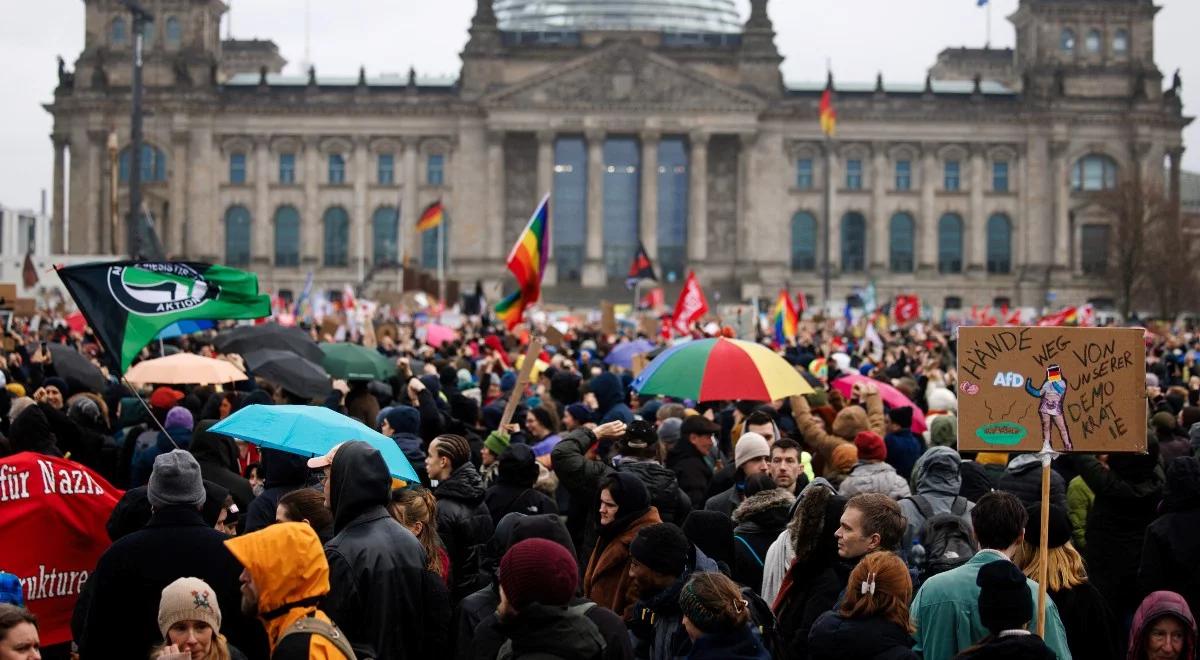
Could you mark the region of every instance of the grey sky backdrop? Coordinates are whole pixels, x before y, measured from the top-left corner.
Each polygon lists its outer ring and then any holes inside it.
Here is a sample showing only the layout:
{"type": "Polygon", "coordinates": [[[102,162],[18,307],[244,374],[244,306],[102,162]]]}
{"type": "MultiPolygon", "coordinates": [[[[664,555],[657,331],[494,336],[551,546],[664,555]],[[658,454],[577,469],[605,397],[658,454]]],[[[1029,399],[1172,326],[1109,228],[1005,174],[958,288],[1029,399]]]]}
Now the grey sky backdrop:
{"type": "MultiPolygon", "coordinates": [[[[942,47],[984,45],[987,13],[972,0],[823,0],[771,0],[769,7],[784,60],[784,77],[791,82],[823,80],[827,57],[838,79],[871,82],[879,70],[890,81],[920,82],[942,47]]],[[[0,26],[0,184],[0,204],[37,209],[42,188],[49,192],[52,177],[51,118],[40,106],[51,99],[56,80],[55,54],[63,54],[70,67],[83,46],[84,8],[83,0],[38,0],[20,3],[8,0],[0,26]]],[[[456,75],[474,0],[311,0],[311,58],[320,73],[354,75],[363,64],[371,75],[406,72],[411,65],[423,74],[456,75]]],[[[1195,0],[1158,0],[1163,8],[1156,23],[1157,63],[1168,80],[1175,68],[1183,68],[1186,114],[1200,114],[1200,52],[1194,41],[1200,21],[1200,3],[1195,0]]],[[[287,73],[301,73],[305,50],[305,0],[232,0],[232,29],[234,38],[273,38],[288,61],[287,73]]],[[[1015,34],[1006,19],[1016,8],[1019,0],[992,0],[992,46],[1012,46],[1015,34]]],[[[1200,121],[1186,133],[1185,168],[1200,172],[1200,121]]],[[[748,14],[749,0],[737,0],[743,18],[748,14]]]]}

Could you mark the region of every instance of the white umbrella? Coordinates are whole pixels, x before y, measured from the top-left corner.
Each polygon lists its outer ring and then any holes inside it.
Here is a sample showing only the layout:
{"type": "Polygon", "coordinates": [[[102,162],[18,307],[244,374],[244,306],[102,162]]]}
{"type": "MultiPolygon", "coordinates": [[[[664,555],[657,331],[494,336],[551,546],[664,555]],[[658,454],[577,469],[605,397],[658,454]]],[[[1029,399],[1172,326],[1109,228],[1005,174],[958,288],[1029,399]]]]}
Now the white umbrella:
{"type": "Polygon", "coordinates": [[[245,373],[229,362],[188,353],[178,353],[170,356],[143,361],[135,365],[125,374],[125,378],[134,385],[153,384],[221,384],[244,380],[248,377],[245,373]]]}

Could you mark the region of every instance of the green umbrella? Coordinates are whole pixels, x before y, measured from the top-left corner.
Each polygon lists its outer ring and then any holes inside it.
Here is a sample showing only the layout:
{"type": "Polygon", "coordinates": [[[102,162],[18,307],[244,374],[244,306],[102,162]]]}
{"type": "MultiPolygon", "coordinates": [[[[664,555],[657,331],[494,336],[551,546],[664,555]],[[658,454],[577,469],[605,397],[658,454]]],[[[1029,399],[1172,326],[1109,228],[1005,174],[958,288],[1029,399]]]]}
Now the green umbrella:
{"type": "Polygon", "coordinates": [[[321,364],[328,373],[336,378],[348,380],[384,380],[393,374],[394,368],[388,359],[373,349],[354,344],[344,343],[322,343],[318,345],[324,355],[321,364]]]}

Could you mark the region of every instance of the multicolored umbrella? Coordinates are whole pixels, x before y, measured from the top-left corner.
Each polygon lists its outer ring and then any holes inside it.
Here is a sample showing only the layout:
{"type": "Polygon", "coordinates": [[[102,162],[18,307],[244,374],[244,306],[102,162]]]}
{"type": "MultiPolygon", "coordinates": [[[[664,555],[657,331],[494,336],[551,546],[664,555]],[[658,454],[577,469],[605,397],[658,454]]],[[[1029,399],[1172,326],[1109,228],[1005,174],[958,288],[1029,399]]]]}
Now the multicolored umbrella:
{"type": "Polygon", "coordinates": [[[922,411],[904,394],[889,384],[856,374],[850,374],[834,380],[830,386],[838,390],[847,399],[851,396],[853,385],[857,383],[867,384],[877,386],[882,400],[889,408],[912,407],[913,417],[911,428],[915,433],[923,433],[927,428],[925,417],[922,411]]]}
{"type": "Polygon", "coordinates": [[[668,349],[652,360],[633,383],[632,387],[643,395],[657,394],[696,401],[731,400],[773,401],[796,395],[812,393],[813,389],[785,359],[763,345],[739,340],[717,338],[686,342],[668,349]]]}

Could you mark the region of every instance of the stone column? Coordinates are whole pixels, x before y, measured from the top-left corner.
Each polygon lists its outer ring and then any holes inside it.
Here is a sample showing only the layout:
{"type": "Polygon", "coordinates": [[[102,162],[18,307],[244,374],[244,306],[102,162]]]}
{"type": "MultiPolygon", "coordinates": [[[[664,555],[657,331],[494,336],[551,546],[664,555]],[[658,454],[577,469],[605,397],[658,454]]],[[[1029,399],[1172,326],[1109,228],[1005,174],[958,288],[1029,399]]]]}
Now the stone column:
{"type": "Polygon", "coordinates": [[[419,137],[407,136],[403,140],[403,159],[402,204],[400,211],[400,240],[405,249],[400,250],[402,259],[419,264],[419,248],[416,229],[417,216],[420,212],[418,195],[420,182],[418,159],[419,137]]]}
{"type": "Polygon", "coordinates": [[[501,130],[487,130],[487,147],[488,194],[487,221],[487,235],[489,236],[487,254],[490,259],[499,261],[504,258],[506,247],[504,233],[504,221],[506,206],[504,151],[505,132],[501,130]]]}
{"type": "Polygon", "coordinates": [[[591,287],[603,286],[607,279],[603,251],[603,199],[604,167],[603,148],[606,135],[604,131],[593,129],[585,132],[588,153],[587,174],[587,216],[585,261],[581,279],[584,286],[591,287]]]}
{"type": "Polygon", "coordinates": [[[269,197],[270,169],[269,135],[257,135],[255,139],[255,163],[253,168],[255,189],[254,208],[251,224],[251,263],[265,266],[271,263],[273,257],[270,239],[272,235],[272,217],[269,197]]]}
{"type": "MultiPolygon", "coordinates": [[[[725,253],[732,256],[735,267],[740,263],[763,261],[767,255],[755,250],[755,237],[762,237],[757,221],[751,183],[755,174],[755,155],[754,151],[758,138],[757,134],[739,134],[738,167],[736,231],[734,235],[737,244],[725,253]]],[[[762,275],[756,271],[755,276],[746,279],[760,280],[762,275]]]]}
{"type": "Polygon", "coordinates": [[[920,215],[918,222],[919,237],[917,255],[917,272],[936,273],[937,267],[937,227],[938,219],[935,215],[935,199],[938,179],[937,154],[938,145],[933,143],[923,143],[922,147],[920,215]]]}
{"type": "Polygon", "coordinates": [[[304,167],[302,178],[304,193],[304,207],[300,233],[301,239],[301,266],[311,268],[320,263],[324,245],[324,234],[322,230],[322,210],[318,199],[321,176],[321,163],[319,147],[319,138],[315,136],[304,136],[304,167]]]}
{"type": "Polygon", "coordinates": [[[689,178],[688,258],[690,268],[694,269],[702,265],[707,256],[707,150],[709,134],[700,130],[690,133],[689,178]]]}
{"type": "Polygon", "coordinates": [[[890,178],[887,166],[887,144],[875,141],[872,145],[871,200],[868,221],[869,250],[868,261],[869,272],[887,272],[890,240],[889,229],[890,218],[886,215],[884,207],[888,182],[890,178]]]}
{"type": "MultiPolygon", "coordinates": [[[[169,181],[169,192],[172,210],[169,225],[162,225],[163,233],[161,237],[169,257],[186,257],[187,244],[186,237],[192,229],[189,221],[192,216],[188,194],[191,181],[177,165],[169,181]]],[[[190,134],[180,127],[171,133],[172,148],[171,157],[176,164],[187,163],[190,167],[192,162],[189,157],[190,134]]]]}
{"type": "Polygon", "coordinates": [[[67,143],[67,137],[52,133],[51,137],[54,149],[52,217],[51,226],[51,252],[55,254],[62,254],[66,252],[66,242],[65,238],[67,228],[65,211],[65,183],[64,160],[67,143]]]}
{"type": "Polygon", "coordinates": [[[1167,153],[1170,160],[1168,176],[1169,200],[1169,208],[1175,222],[1181,222],[1181,166],[1184,147],[1180,146],[1169,149],[1167,153]]]}
{"type": "MultiPolygon", "coordinates": [[[[827,183],[828,205],[829,212],[828,217],[824,219],[824,231],[828,232],[829,238],[829,250],[828,257],[831,279],[836,278],[841,268],[841,220],[845,209],[840,206],[838,194],[839,187],[845,179],[842,162],[837,146],[829,141],[825,142],[826,158],[823,166],[828,169],[828,178],[823,178],[823,182],[827,183]]],[[[837,299],[838,293],[831,293],[831,299],[837,299]]],[[[819,249],[824,250],[824,244],[822,243],[819,249]]]]}
{"type": "MultiPolygon", "coordinates": [[[[108,253],[110,244],[109,182],[110,178],[107,151],[107,130],[92,129],[87,131],[87,148],[85,154],[85,160],[91,186],[83,192],[86,198],[87,236],[87,250],[91,253],[108,253]]],[[[121,217],[118,221],[118,227],[123,230],[128,219],[121,217]]],[[[126,250],[124,240],[119,240],[118,244],[122,251],[126,250]]],[[[124,239],[126,231],[120,231],[120,239],[124,239]]]]}
{"type": "Polygon", "coordinates": [[[1055,268],[1065,269],[1070,266],[1072,250],[1069,232],[1070,174],[1066,154],[1068,142],[1056,141],[1050,145],[1054,208],[1053,223],[1053,251],[1051,263],[1055,268]]]}
{"type": "Polygon", "coordinates": [[[658,187],[659,175],[658,154],[661,135],[658,131],[646,130],[640,134],[642,151],[641,160],[640,199],[641,203],[640,214],[640,233],[641,241],[652,261],[657,263],[658,201],[658,187]]]}
{"type": "Polygon", "coordinates": [[[968,226],[964,259],[964,272],[986,271],[986,228],[987,218],[984,203],[984,191],[987,184],[985,175],[986,161],[984,157],[985,145],[973,143],[970,147],[970,166],[968,226]]]}
{"type": "Polygon", "coordinates": [[[367,238],[368,212],[366,198],[369,175],[368,152],[368,140],[366,136],[357,135],[353,137],[352,169],[353,203],[351,222],[352,239],[354,246],[352,253],[355,262],[354,271],[360,283],[364,278],[372,250],[367,238]]]}
{"type": "MultiPolygon", "coordinates": [[[[551,130],[542,130],[536,132],[537,146],[537,176],[538,186],[533,204],[539,203],[544,195],[549,194],[553,197],[554,163],[555,159],[554,152],[556,133],[551,130]]],[[[550,286],[557,283],[557,273],[556,264],[553,257],[545,267],[543,278],[543,284],[550,286]]],[[[551,200],[551,214],[553,217],[553,200],[551,200]]],[[[552,240],[554,235],[551,231],[552,240]]]]}

